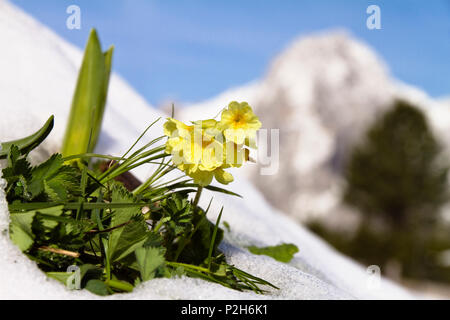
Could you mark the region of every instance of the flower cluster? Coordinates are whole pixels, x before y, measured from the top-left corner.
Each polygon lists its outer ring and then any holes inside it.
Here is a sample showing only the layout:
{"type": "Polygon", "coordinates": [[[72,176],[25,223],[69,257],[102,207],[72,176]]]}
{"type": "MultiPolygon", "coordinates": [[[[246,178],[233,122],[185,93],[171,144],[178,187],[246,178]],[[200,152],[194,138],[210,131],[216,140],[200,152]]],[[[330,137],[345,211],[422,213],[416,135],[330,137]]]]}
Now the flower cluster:
{"type": "Polygon", "coordinates": [[[233,176],[224,170],[233,167],[240,167],[249,157],[249,148],[256,148],[256,132],[262,125],[247,102],[240,103],[233,101],[222,112],[220,121],[213,119],[194,121],[189,125],[169,117],[164,125],[164,132],[169,138],[166,144],[166,152],[172,155],[172,161],[178,168],[194,179],[194,182],[202,186],[208,186],[212,181],[213,177],[222,184],[227,184],[233,181],[233,176]]]}

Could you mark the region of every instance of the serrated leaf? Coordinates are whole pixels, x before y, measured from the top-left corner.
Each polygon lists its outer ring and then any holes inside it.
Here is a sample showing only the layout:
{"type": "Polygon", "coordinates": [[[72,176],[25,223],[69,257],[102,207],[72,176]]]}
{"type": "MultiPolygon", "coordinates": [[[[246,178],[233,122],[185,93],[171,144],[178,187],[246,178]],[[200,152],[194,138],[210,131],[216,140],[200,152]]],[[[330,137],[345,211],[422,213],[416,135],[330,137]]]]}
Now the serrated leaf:
{"type": "Polygon", "coordinates": [[[112,262],[119,261],[127,256],[133,252],[136,248],[140,246],[146,241],[147,235],[147,230],[144,224],[144,221],[139,219],[133,218],[137,220],[135,220],[123,227],[115,230],[111,234],[113,237],[109,243],[110,253],[110,258],[112,262]]]}
{"type": "Polygon", "coordinates": [[[252,246],[248,247],[249,251],[254,254],[259,255],[265,255],[273,258],[278,261],[286,263],[290,262],[295,254],[299,251],[297,245],[284,243],[276,246],[260,247],[252,246]]]}
{"type": "Polygon", "coordinates": [[[163,242],[163,240],[160,234],[151,232],[149,233],[148,234],[146,240],[143,245],[143,246],[148,247],[161,247],[163,242]]]}
{"type": "Polygon", "coordinates": [[[59,154],[54,154],[46,161],[32,170],[32,180],[30,184],[30,191],[34,197],[40,194],[44,189],[44,181],[55,174],[60,169],[63,164],[62,156],[59,154]]]}
{"type": "Polygon", "coordinates": [[[7,185],[6,189],[7,197],[8,202],[11,203],[16,200],[25,201],[31,200],[31,194],[29,191],[29,185],[31,178],[31,167],[29,163],[25,158],[21,158],[20,151],[16,145],[11,145],[9,149],[8,158],[8,167],[2,170],[3,178],[7,181],[7,185]]]}
{"type": "Polygon", "coordinates": [[[55,175],[46,180],[44,186],[45,191],[49,197],[53,201],[65,201],[70,199],[81,194],[81,189],[79,183],[79,173],[76,168],[69,166],[62,166],[55,175]]]}
{"type": "MultiPolygon", "coordinates": [[[[121,260],[134,251],[138,247],[144,243],[147,238],[147,234],[148,230],[143,217],[139,209],[131,207],[129,208],[122,208],[116,209],[112,216],[111,220],[110,229],[121,225],[127,223],[125,226],[115,229],[110,233],[108,241],[108,254],[112,262],[121,260]]],[[[112,203],[117,202],[125,203],[128,202],[134,202],[133,196],[125,189],[117,184],[113,187],[112,194],[112,203]]]]}
{"type": "Polygon", "coordinates": [[[55,202],[60,201],[65,201],[80,194],[79,177],[80,175],[79,170],[74,167],[64,165],[64,161],[61,154],[54,154],[45,162],[31,170],[31,181],[28,190],[31,194],[31,198],[35,198],[42,194],[45,194],[45,198],[55,202]]]}
{"type": "Polygon", "coordinates": [[[146,281],[150,280],[154,278],[157,272],[158,268],[162,267],[165,263],[164,252],[161,248],[157,247],[149,247],[143,246],[136,249],[135,252],[137,264],[140,272],[142,281],[146,281]]]}

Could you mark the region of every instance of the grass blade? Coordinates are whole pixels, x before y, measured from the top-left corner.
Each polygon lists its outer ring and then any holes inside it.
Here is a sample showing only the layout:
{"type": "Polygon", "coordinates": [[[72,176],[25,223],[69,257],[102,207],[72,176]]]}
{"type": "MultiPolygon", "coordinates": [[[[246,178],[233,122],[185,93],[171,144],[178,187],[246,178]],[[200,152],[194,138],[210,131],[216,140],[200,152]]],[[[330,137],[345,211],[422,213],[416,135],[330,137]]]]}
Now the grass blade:
{"type": "Polygon", "coordinates": [[[211,240],[208,256],[208,270],[210,270],[211,269],[212,255],[215,243],[215,241],[217,234],[218,227],[220,222],[223,211],[223,207],[222,207],[216,222],[211,240]]]}

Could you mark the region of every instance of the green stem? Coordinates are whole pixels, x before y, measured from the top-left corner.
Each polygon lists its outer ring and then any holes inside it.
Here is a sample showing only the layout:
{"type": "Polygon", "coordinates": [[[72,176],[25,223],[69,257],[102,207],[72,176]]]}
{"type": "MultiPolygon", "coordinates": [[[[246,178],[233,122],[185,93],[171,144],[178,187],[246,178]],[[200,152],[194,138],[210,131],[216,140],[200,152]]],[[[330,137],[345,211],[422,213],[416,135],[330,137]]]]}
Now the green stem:
{"type": "Polygon", "coordinates": [[[132,292],[134,287],[130,284],[122,281],[111,280],[107,280],[106,279],[105,284],[112,288],[127,292],[132,292]]]}
{"type": "Polygon", "coordinates": [[[196,209],[199,202],[200,198],[203,188],[202,186],[199,186],[193,203],[194,209],[194,210],[196,209]]]}
{"type": "MultiPolygon", "coordinates": [[[[101,249],[101,251],[105,264],[105,273],[107,280],[110,280],[111,276],[111,267],[109,259],[108,244],[108,240],[104,238],[104,235],[100,234],[99,237],[99,241],[101,249]]],[[[100,232],[101,231],[105,229],[102,222],[100,215],[100,209],[95,209],[93,212],[94,217],[94,221],[97,222],[97,226],[100,232]]],[[[99,204],[101,202],[103,201],[103,194],[101,191],[97,200],[99,204]]]]}
{"type": "MultiPolygon", "coordinates": [[[[106,258],[105,261],[106,265],[105,266],[105,273],[106,279],[111,279],[111,267],[110,263],[109,258],[106,258]]],[[[105,247],[105,255],[106,257],[110,254],[109,253],[105,247]]],[[[104,239],[102,239],[103,243],[103,245],[105,245],[104,242],[108,241],[104,239]]]]}
{"type": "Polygon", "coordinates": [[[162,217],[156,226],[153,230],[154,234],[155,232],[156,234],[163,225],[166,221],[164,220],[164,216],[163,219],[162,217]]]}

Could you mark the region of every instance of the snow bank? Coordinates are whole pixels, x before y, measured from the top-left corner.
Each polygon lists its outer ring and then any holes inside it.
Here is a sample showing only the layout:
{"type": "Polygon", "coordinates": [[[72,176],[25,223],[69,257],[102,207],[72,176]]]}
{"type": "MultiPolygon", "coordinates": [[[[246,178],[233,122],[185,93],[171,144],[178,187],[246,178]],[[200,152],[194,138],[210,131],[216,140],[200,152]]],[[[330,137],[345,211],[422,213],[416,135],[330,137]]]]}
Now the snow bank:
{"type": "MultiPolygon", "coordinates": [[[[259,192],[244,177],[238,177],[231,186],[233,190],[243,195],[244,199],[215,194],[210,218],[214,220],[221,206],[225,207],[223,219],[229,223],[231,230],[224,235],[226,239],[221,246],[231,263],[278,286],[282,290],[270,290],[269,294],[263,296],[248,292],[238,292],[202,280],[186,278],[154,280],[143,284],[132,293],[112,296],[108,299],[316,299],[381,298],[385,299],[414,298],[411,294],[388,281],[382,279],[377,287],[369,286],[370,278],[364,268],[339,254],[302,227],[270,206],[259,192]],[[300,250],[289,264],[280,263],[268,257],[252,255],[244,248],[249,245],[275,245],[281,242],[295,243],[300,250]]],[[[57,36],[52,32],[7,2],[0,0],[0,43],[8,43],[0,53],[0,140],[17,138],[38,128],[51,113],[55,115],[55,129],[44,144],[32,155],[36,161],[59,149],[81,58],[81,52],[57,36]]],[[[49,279],[8,240],[8,210],[3,190],[5,181],[0,178],[0,278],[0,299],[24,298],[37,299],[89,299],[100,298],[85,291],[70,291],[54,280],[49,279]]],[[[122,80],[114,74],[111,81],[104,125],[98,147],[98,152],[118,154],[125,150],[147,125],[161,114],[150,106],[122,80]]],[[[149,139],[160,135],[162,128],[158,125],[149,134],[149,139]]],[[[202,198],[202,206],[206,204],[212,194],[205,192],[202,198]]],[[[143,180],[147,175],[147,168],[135,173],[143,180]]]]}

